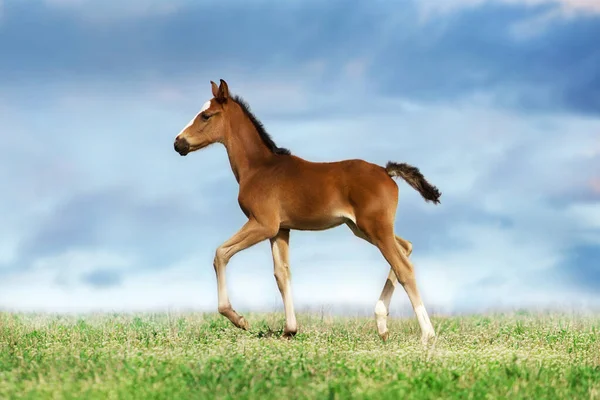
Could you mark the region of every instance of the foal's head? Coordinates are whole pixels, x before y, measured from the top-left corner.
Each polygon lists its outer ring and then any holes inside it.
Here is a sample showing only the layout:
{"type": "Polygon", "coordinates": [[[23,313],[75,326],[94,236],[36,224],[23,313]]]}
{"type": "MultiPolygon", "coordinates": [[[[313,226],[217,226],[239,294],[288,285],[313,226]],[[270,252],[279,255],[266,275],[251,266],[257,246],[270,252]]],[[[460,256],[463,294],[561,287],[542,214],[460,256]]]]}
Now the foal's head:
{"type": "Polygon", "coordinates": [[[207,101],[203,106],[200,111],[182,130],[177,136],[174,143],[174,148],[180,155],[184,156],[191,152],[201,149],[211,144],[224,141],[224,136],[226,133],[226,107],[229,96],[229,90],[226,82],[221,79],[219,87],[211,80],[213,98],[207,101]]]}

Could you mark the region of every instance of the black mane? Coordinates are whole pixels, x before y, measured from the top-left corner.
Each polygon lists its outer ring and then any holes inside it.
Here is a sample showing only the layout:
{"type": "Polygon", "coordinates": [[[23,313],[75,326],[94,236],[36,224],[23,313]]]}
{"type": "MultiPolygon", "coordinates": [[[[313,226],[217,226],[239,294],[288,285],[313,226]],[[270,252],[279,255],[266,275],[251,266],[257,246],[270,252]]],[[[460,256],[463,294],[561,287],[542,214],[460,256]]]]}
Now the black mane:
{"type": "Polygon", "coordinates": [[[276,145],[271,137],[267,132],[262,124],[255,116],[250,110],[249,106],[240,96],[234,96],[230,98],[237,103],[242,109],[252,122],[258,132],[260,137],[266,146],[274,153],[280,155],[289,155],[292,153],[288,149],[279,147],[276,145]]]}

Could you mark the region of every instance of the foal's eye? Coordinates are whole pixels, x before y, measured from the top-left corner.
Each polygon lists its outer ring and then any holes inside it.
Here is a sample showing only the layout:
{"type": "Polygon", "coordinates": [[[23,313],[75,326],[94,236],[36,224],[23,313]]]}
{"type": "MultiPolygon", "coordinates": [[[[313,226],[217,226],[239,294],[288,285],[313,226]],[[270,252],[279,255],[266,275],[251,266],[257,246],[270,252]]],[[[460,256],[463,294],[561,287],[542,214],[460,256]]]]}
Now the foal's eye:
{"type": "Polygon", "coordinates": [[[203,121],[207,121],[211,116],[212,115],[208,115],[204,113],[203,114],[202,112],[201,117],[203,121]]]}

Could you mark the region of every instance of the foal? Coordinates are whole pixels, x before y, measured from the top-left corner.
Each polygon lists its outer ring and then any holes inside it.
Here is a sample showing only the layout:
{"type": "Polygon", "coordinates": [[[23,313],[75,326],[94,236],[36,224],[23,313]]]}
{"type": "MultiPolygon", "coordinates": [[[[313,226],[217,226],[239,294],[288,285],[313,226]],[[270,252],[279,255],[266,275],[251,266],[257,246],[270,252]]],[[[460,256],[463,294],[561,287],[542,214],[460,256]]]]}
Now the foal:
{"type": "Polygon", "coordinates": [[[362,160],[348,160],[325,163],[310,162],[290,154],[289,150],[277,147],[266,131],[241,98],[229,95],[228,84],[221,79],[219,87],[211,81],[213,98],[206,102],[199,112],[177,136],[173,148],[182,156],[217,142],[225,146],[233,173],[239,185],[238,203],[248,220],[239,231],[217,248],[214,263],[218,288],[218,311],[239,328],[248,329],[248,322],[232,308],[226,288],[225,269],[228,262],[235,254],[264,240],[270,240],[276,281],[283,299],[286,321],[283,335],[292,336],[298,331],[292,299],[288,251],[290,230],[323,230],[346,224],[355,235],[378,247],[391,268],[375,310],[378,333],[384,341],[388,338],[387,319],[391,297],[398,282],[403,286],[410,300],[421,328],[423,343],[436,335],[419,294],[412,265],[408,258],[412,250],[412,243],[395,235],[394,225],[398,196],[398,188],[392,177],[401,177],[428,201],[439,203],[440,191],[428,183],[418,169],[407,164],[388,162],[385,168],[362,160]]]}

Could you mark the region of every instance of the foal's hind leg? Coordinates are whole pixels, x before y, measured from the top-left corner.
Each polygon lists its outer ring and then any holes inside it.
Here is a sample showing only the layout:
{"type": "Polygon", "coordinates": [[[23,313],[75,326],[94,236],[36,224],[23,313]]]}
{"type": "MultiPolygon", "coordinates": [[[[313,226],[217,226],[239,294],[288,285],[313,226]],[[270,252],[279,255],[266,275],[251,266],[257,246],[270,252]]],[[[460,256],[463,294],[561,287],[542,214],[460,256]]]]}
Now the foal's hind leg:
{"type": "MultiPolygon", "coordinates": [[[[386,341],[389,335],[387,327],[387,318],[389,314],[389,307],[393,293],[398,282],[398,278],[391,267],[387,278],[375,308],[375,313],[378,331],[379,334],[384,341],[386,341]]],[[[408,258],[412,252],[412,243],[398,236],[395,236],[396,241],[402,248],[402,249],[408,258]]]]}
{"type": "Polygon", "coordinates": [[[411,255],[413,247],[411,242],[396,235],[395,238],[397,243],[401,246],[405,253],[408,258],[411,255]]]}
{"type": "MultiPolygon", "coordinates": [[[[404,288],[410,300],[419,323],[422,334],[421,338],[424,343],[436,335],[420,296],[417,286],[412,264],[405,253],[404,247],[399,244],[393,232],[393,224],[389,223],[383,218],[374,218],[363,222],[359,221],[358,228],[369,238],[371,242],[379,248],[383,256],[387,260],[399,282],[404,288]]],[[[384,299],[390,298],[393,291],[393,284],[389,285],[387,289],[385,286],[382,294],[384,299]]],[[[379,334],[385,339],[387,336],[387,326],[384,331],[379,330],[379,334]]],[[[389,299],[387,306],[382,300],[382,305],[386,307],[386,316],[389,303],[389,299]]]]}
{"type": "MultiPolygon", "coordinates": [[[[387,318],[389,314],[389,307],[393,293],[398,282],[398,279],[392,267],[390,271],[387,278],[375,308],[375,313],[378,332],[381,338],[386,341],[389,335],[387,327],[387,318]]],[[[396,241],[408,258],[412,252],[412,243],[398,236],[395,236],[396,241]]],[[[356,224],[352,222],[348,222],[347,224],[356,236],[361,238],[373,244],[370,238],[356,226],[356,224]]]]}
{"type": "Polygon", "coordinates": [[[248,322],[233,309],[230,303],[227,291],[225,276],[225,269],[230,259],[237,253],[262,241],[272,237],[277,233],[277,229],[261,224],[255,220],[249,220],[236,234],[217,248],[214,260],[214,266],[216,274],[218,289],[218,311],[232,322],[236,326],[242,329],[248,329],[248,322]]]}

